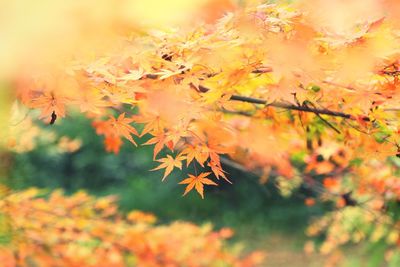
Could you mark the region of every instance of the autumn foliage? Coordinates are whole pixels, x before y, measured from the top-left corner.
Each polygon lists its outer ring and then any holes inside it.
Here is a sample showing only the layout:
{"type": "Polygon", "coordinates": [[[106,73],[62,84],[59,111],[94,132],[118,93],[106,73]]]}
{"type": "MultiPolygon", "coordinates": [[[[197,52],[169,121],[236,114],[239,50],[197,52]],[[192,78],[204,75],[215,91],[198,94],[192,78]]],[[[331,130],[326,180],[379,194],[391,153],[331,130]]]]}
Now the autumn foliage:
{"type": "Polygon", "coordinates": [[[263,255],[258,252],[242,257],[238,254],[239,250],[228,247],[225,240],[233,235],[232,230],[225,228],[213,232],[210,225],[197,226],[191,223],[178,221],[168,225],[158,225],[154,215],[138,211],[132,211],[125,216],[118,212],[114,197],[95,198],[83,192],[68,197],[59,191],[55,191],[46,198],[42,198],[40,190],[30,189],[17,193],[11,193],[1,199],[0,204],[0,261],[2,267],[27,266],[69,266],[102,266],[106,267],[115,266],[161,266],[255,266],[263,259],[263,255]]]}
{"type": "MultiPolygon", "coordinates": [[[[239,9],[226,15],[212,24],[204,24],[172,33],[157,30],[139,34],[132,30],[130,40],[122,34],[120,43],[123,48],[107,56],[100,54],[89,62],[71,61],[56,73],[21,74],[15,77],[16,97],[29,108],[41,110],[39,117],[52,125],[66,116],[68,109],[74,108],[92,118],[97,133],[104,136],[105,149],[117,154],[124,139],[136,146],[135,137],[151,136],[145,144],[154,146],[154,159],[161,163],[156,169],[165,169],[163,180],[175,168],[181,169],[183,164],[209,168],[215,178],[229,181],[221,165],[220,157],[225,155],[242,162],[250,168],[259,168],[268,173],[272,167],[280,175],[290,178],[298,174],[291,158],[296,154],[302,154],[306,172],[327,175],[339,180],[345,172],[356,177],[360,168],[347,168],[353,158],[363,160],[362,168],[368,168],[373,157],[380,159],[396,155],[399,124],[397,119],[398,77],[396,23],[375,10],[371,1],[371,15],[362,17],[363,21],[351,24],[337,25],[337,21],[320,22],[317,15],[318,5],[301,5],[296,9],[290,6],[262,5],[239,9]],[[160,152],[164,147],[171,152],[161,156],[160,152]],[[133,123],[144,125],[140,131],[133,123]]],[[[387,10],[381,5],[382,12],[387,10]]]]}
{"type": "MultiPolygon", "coordinates": [[[[240,5],[229,1],[195,1],[197,10],[190,9],[184,20],[155,25],[155,20],[141,26],[140,14],[125,14],[122,22],[111,16],[103,19],[107,22],[98,35],[110,32],[112,43],[96,48],[92,54],[84,49],[64,51],[62,60],[27,70],[21,67],[3,74],[18,114],[21,105],[39,112],[32,115],[48,124],[59,124],[72,113],[77,111],[92,119],[97,134],[103,136],[106,150],[117,154],[126,139],[130,145],[136,145],[141,138],[148,138],[139,145],[151,145],[154,149],[155,170],[162,170],[161,178],[165,181],[174,169],[187,169],[189,174],[181,177],[184,195],[194,190],[202,197],[209,186],[232,182],[223,165],[223,161],[233,161],[263,177],[274,177],[282,184],[290,184],[291,190],[303,185],[311,190],[313,199],[307,201],[308,205],[318,202],[331,202],[335,208],[355,213],[367,224],[377,222],[385,227],[381,236],[397,249],[400,238],[393,225],[398,225],[398,221],[391,211],[392,206],[400,200],[399,170],[400,96],[400,72],[399,3],[394,0],[362,0],[342,1],[313,0],[299,1],[289,5],[266,4],[261,1],[240,1],[240,5]],[[216,10],[208,17],[203,16],[210,10],[216,10]]],[[[337,237],[339,222],[344,215],[335,209],[329,217],[313,224],[309,233],[316,234],[328,229],[328,237],[321,251],[328,253],[340,244],[368,239],[368,235],[379,236],[366,229],[361,235],[350,227],[341,228],[347,238],[337,237]]],[[[167,20],[168,12],[161,12],[160,18],[167,20]]],[[[114,9],[117,18],[121,17],[120,8],[114,9]]],[[[97,40],[96,30],[90,40],[97,40]]],[[[181,1],[170,1],[172,5],[181,1]]]]}

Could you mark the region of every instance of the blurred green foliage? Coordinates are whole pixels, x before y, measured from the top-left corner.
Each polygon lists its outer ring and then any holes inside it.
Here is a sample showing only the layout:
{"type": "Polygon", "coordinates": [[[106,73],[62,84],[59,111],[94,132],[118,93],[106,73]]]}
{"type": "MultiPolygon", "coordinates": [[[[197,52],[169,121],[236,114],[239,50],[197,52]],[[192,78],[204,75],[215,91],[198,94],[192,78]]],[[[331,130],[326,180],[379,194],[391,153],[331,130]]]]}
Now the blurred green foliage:
{"type": "MultiPolygon", "coordinates": [[[[289,197],[283,197],[271,180],[263,186],[253,174],[226,167],[233,185],[221,180],[218,187],[206,187],[204,201],[195,191],[182,198],[184,186],[177,184],[186,175],[187,170],[175,171],[162,183],[162,171],[148,171],[158,165],[152,158],[152,147],[148,146],[135,147],[129,143],[125,144],[118,155],[105,153],[102,137],[97,136],[88,119],[82,116],[71,116],[51,126],[42,124],[45,129],[55,131],[57,139],[49,141],[38,139],[37,147],[29,152],[12,154],[11,159],[14,165],[10,169],[8,184],[15,189],[24,189],[32,186],[49,189],[62,188],[69,194],[83,189],[97,195],[117,195],[122,211],[137,209],[154,213],[158,217],[160,222],[170,222],[176,220],[189,220],[198,223],[212,222],[216,227],[230,226],[236,230],[234,241],[244,241],[248,250],[260,249],[261,243],[264,247],[269,236],[287,236],[280,245],[286,246],[286,250],[301,251],[306,238],[304,231],[312,217],[321,215],[328,210],[329,206],[318,204],[309,208],[303,203],[306,197],[312,196],[313,192],[301,187],[289,197]],[[60,153],[57,149],[56,143],[64,135],[72,139],[79,138],[82,142],[81,148],[74,153],[60,153]]],[[[369,266],[379,266],[383,260],[384,244],[374,244],[367,248],[369,266]]],[[[358,266],[366,261],[364,252],[362,256],[349,258],[345,266],[358,266]]],[[[305,155],[297,155],[300,160],[305,155]]],[[[139,139],[138,144],[146,142],[139,139]]]]}
{"type": "Polygon", "coordinates": [[[152,159],[152,147],[146,146],[135,147],[130,144],[125,144],[118,155],[111,154],[104,152],[102,137],[96,135],[88,120],[81,116],[72,116],[52,126],[42,125],[55,131],[58,137],[67,136],[74,139],[78,138],[82,140],[82,146],[78,151],[71,153],[59,153],[50,143],[39,141],[36,148],[32,151],[25,153],[13,155],[14,165],[10,174],[10,186],[16,189],[21,189],[33,186],[52,189],[57,188],[63,188],[69,194],[83,189],[98,195],[114,194],[119,197],[120,205],[123,210],[141,209],[156,214],[163,222],[181,219],[202,222],[210,221],[217,226],[230,226],[236,228],[246,236],[256,236],[260,233],[281,231],[300,234],[301,237],[310,216],[321,213],[321,209],[317,207],[309,208],[303,204],[304,196],[296,194],[293,198],[283,198],[272,184],[260,185],[256,176],[226,167],[233,185],[221,180],[219,187],[206,187],[206,197],[203,201],[195,192],[182,198],[184,186],[177,184],[180,179],[185,178],[186,170],[176,171],[163,182],[161,181],[162,171],[148,171],[158,165],[152,159]]]}

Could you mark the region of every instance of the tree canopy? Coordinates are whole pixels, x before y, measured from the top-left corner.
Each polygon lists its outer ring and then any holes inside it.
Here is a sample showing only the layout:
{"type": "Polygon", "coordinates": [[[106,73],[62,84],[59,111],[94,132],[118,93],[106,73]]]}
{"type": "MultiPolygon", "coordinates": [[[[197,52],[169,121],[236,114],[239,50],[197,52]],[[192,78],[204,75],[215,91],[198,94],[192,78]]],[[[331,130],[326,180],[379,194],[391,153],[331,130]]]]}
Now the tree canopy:
{"type": "MultiPolygon", "coordinates": [[[[316,201],[331,201],[338,209],[310,226],[310,234],[317,234],[327,228],[329,233],[321,251],[328,252],[338,245],[354,240],[388,237],[386,241],[393,246],[399,243],[398,222],[394,207],[400,198],[399,170],[400,166],[400,108],[400,52],[400,7],[396,0],[371,0],[331,1],[323,0],[297,1],[292,4],[267,4],[262,1],[241,1],[237,4],[229,1],[194,1],[193,8],[187,8],[182,1],[169,1],[165,11],[154,8],[154,15],[146,20],[138,10],[149,10],[150,1],[139,8],[132,3],[133,13],[125,12],[126,6],[117,5],[108,13],[106,1],[83,1],[89,5],[60,4],[53,7],[61,17],[45,29],[49,34],[44,41],[34,38],[32,51],[18,46],[15,51],[34,52],[17,54],[1,73],[10,98],[16,100],[5,118],[13,119],[4,145],[11,150],[20,143],[15,132],[23,115],[23,106],[40,112],[33,115],[50,125],[61,123],[72,112],[80,112],[91,118],[97,134],[103,136],[105,149],[117,155],[125,140],[125,145],[150,145],[154,147],[155,170],[161,170],[160,177],[164,181],[174,169],[189,168],[189,174],[180,181],[184,195],[194,190],[203,198],[209,186],[235,182],[224,169],[224,163],[235,164],[260,175],[262,182],[273,176],[278,182],[302,185],[310,189],[313,196],[307,203],[311,205],[316,201]],[[345,226],[340,222],[345,216],[358,218],[366,226],[360,231],[345,226]],[[169,13],[174,5],[185,10],[183,19],[169,13]],[[53,27],[70,34],[63,45],[53,27]],[[76,11],[88,12],[87,20],[76,11]],[[76,25],[65,27],[72,18],[76,25]],[[379,224],[379,228],[371,229],[372,222],[379,224]],[[88,11],[92,4],[97,8],[93,11],[88,11]],[[145,142],[138,144],[142,137],[147,137],[145,142]],[[64,11],[70,10],[78,19],[64,11]]],[[[34,32],[41,24],[27,28],[21,25],[21,31],[34,32]]]]}

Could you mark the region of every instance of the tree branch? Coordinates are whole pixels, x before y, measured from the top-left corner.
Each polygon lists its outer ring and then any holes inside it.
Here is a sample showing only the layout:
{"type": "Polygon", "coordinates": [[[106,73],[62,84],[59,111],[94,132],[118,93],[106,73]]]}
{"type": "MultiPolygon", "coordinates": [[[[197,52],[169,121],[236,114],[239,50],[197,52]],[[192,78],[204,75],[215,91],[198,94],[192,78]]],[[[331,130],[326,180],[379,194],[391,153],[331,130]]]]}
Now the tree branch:
{"type": "MultiPolygon", "coordinates": [[[[284,109],[301,111],[305,112],[309,112],[317,114],[337,117],[341,117],[347,119],[355,119],[351,114],[335,111],[304,106],[300,106],[282,102],[277,101],[269,103],[265,100],[257,98],[248,97],[236,95],[232,95],[230,99],[231,100],[245,102],[254,104],[258,104],[280,108],[284,109]]],[[[207,92],[211,89],[200,85],[198,89],[202,92],[207,92]]],[[[369,117],[363,117],[362,120],[365,121],[370,121],[369,117]]]]}
{"type": "MultiPolygon", "coordinates": [[[[230,99],[234,101],[239,101],[248,103],[264,105],[279,108],[290,110],[294,110],[298,111],[309,112],[320,115],[326,115],[334,117],[340,117],[346,119],[350,119],[355,120],[356,118],[350,114],[345,113],[331,110],[327,109],[323,109],[304,106],[300,106],[288,103],[277,101],[269,103],[266,100],[257,98],[243,96],[237,95],[232,95],[230,99]]],[[[203,93],[210,91],[210,89],[204,86],[200,85],[198,90],[203,93]]],[[[155,79],[159,78],[157,74],[148,74],[144,77],[151,79],[155,79]]],[[[366,115],[361,118],[364,121],[371,121],[366,115]]],[[[268,70],[257,73],[264,73],[270,71],[268,70]]]]}

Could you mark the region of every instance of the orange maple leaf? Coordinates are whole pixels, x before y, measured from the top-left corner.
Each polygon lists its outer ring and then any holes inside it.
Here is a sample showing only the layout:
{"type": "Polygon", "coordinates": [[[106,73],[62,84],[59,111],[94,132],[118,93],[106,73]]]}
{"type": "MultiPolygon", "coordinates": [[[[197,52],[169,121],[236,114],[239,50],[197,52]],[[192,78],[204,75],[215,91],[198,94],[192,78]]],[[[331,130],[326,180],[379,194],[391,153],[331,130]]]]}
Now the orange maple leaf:
{"type": "Polygon", "coordinates": [[[105,147],[107,152],[113,152],[114,154],[118,154],[120,150],[121,144],[122,146],[122,141],[120,137],[118,136],[112,135],[108,135],[110,136],[106,136],[106,137],[104,140],[105,147]]]}
{"type": "Polygon", "coordinates": [[[182,153],[182,154],[186,154],[187,160],[187,167],[191,163],[193,159],[196,159],[199,164],[203,167],[204,167],[204,162],[208,159],[209,155],[207,147],[206,147],[199,145],[188,145],[188,147],[183,150],[182,153]]]}
{"type": "Polygon", "coordinates": [[[187,184],[187,186],[183,195],[184,196],[194,188],[195,188],[202,198],[203,200],[204,198],[204,184],[209,185],[217,185],[216,183],[206,177],[212,173],[210,172],[204,172],[206,173],[202,173],[197,176],[190,174],[189,173],[189,177],[180,182],[179,184],[187,184]]]}
{"type": "Polygon", "coordinates": [[[58,96],[51,92],[49,93],[47,92],[32,100],[31,105],[32,108],[37,108],[41,109],[40,119],[41,118],[46,118],[54,116],[65,117],[65,106],[66,98],[59,96],[58,96]]]}
{"type": "Polygon", "coordinates": [[[136,116],[132,116],[133,121],[137,123],[143,124],[145,125],[140,136],[141,137],[153,131],[161,131],[159,130],[163,128],[163,125],[161,121],[160,120],[159,116],[152,116],[134,115],[136,116]]]}
{"type": "Polygon", "coordinates": [[[110,122],[113,127],[117,132],[120,136],[121,135],[127,139],[132,143],[135,145],[137,145],[133,139],[131,135],[132,134],[138,136],[140,136],[139,135],[135,128],[128,124],[134,121],[132,118],[127,118],[125,117],[125,113],[123,113],[119,115],[117,119],[113,117],[110,118],[110,122]]]}
{"type": "Polygon", "coordinates": [[[225,172],[222,168],[218,157],[218,160],[210,160],[209,164],[208,162],[208,166],[209,166],[216,177],[218,180],[220,176],[228,182],[232,184],[232,182],[226,177],[225,172]]]}
{"type": "Polygon", "coordinates": [[[145,143],[142,145],[153,145],[155,144],[153,152],[153,160],[155,159],[158,154],[162,149],[164,147],[165,141],[165,134],[163,133],[157,134],[159,135],[154,136],[145,143]]]}
{"type": "Polygon", "coordinates": [[[88,113],[101,114],[103,108],[109,107],[109,103],[104,99],[104,95],[100,93],[100,92],[96,90],[92,90],[92,91],[85,92],[75,100],[71,101],[74,104],[78,105],[80,109],[81,112],[85,113],[86,112],[88,113]]]}
{"type": "Polygon", "coordinates": [[[156,145],[154,146],[153,155],[153,160],[155,159],[164,146],[167,146],[172,152],[173,150],[173,144],[171,140],[169,142],[164,132],[159,132],[161,133],[154,134],[152,138],[150,139],[145,143],[142,145],[156,145]]]}
{"type": "Polygon", "coordinates": [[[186,157],[182,155],[178,155],[175,159],[170,155],[166,155],[168,156],[165,158],[158,159],[157,161],[162,163],[160,165],[150,171],[153,171],[165,168],[165,172],[162,180],[163,182],[167,176],[171,173],[175,166],[176,167],[182,170],[182,162],[185,158],[186,157]]]}

